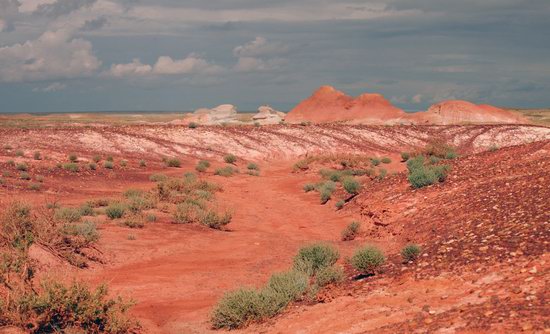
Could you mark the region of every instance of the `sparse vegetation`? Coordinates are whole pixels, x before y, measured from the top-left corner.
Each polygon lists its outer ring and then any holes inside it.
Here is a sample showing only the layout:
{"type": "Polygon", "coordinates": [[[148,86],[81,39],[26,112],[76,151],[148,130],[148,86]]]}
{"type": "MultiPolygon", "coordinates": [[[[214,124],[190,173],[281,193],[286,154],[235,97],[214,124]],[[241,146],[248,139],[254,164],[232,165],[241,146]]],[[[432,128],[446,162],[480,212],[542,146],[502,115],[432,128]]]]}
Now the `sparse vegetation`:
{"type": "Polygon", "coordinates": [[[352,195],[356,195],[359,191],[361,187],[360,183],[354,178],[352,177],[346,177],[342,182],[343,187],[346,192],[352,195]]]}
{"type": "Polygon", "coordinates": [[[101,161],[101,157],[99,155],[95,155],[92,157],[92,161],[96,163],[99,163],[101,161]]]}
{"type": "Polygon", "coordinates": [[[116,219],[121,218],[123,217],[126,211],[126,207],[123,203],[117,202],[113,202],[109,204],[105,210],[105,213],[109,219],[116,219]]]}
{"type": "Polygon", "coordinates": [[[379,173],[377,177],[378,180],[383,180],[387,175],[387,170],[383,168],[380,168],[379,171],[379,173]]]}
{"type": "Polygon", "coordinates": [[[73,162],[77,162],[78,158],[76,154],[75,153],[71,153],[70,155],[69,153],[68,159],[69,161],[75,163],[73,162]]]}
{"type": "Polygon", "coordinates": [[[222,229],[226,225],[230,223],[232,219],[232,213],[228,211],[222,212],[224,213],[219,213],[211,209],[209,210],[200,210],[198,218],[199,222],[204,225],[214,229],[222,229]]]}
{"type": "Polygon", "coordinates": [[[92,171],[97,169],[97,167],[96,163],[92,163],[94,162],[88,164],[88,166],[89,170],[93,170],[92,171]]]}
{"type": "Polygon", "coordinates": [[[153,222],[157,221],[157,217],[156,215],[152,213],[148,213],[146,216],[146,220],[149,222],[153,222]]]}
{"type": "Polygon", "coordinates": [[[35,151],[37,152],[34,152],[33,156],[34,160],[41,160],[42,158],[42,156],[40,152],[39,151],[35,151]]]}
{"type": "Polygon", "coordinates": [[[108,155],[106,159],[106,161],[110,162],[114,162],[114,159],[112,155],[108,155]]]}
{"type": "Polygon", "coordinates": [[[198,127],[198,123],[194,122],[190,122],[188,125],[189,128],[194,129],[198,127]]]}
{"type": "Polygon", "coordinates": [[[341,266],[331,266],[329,267],[325,267],[320,269],[317,273],[315,277],[315,282],[319,287],[323,287],[330,284],[338,284],[342,282],[344,278],[344,272],[341,266]]]}
{"type": "Polygon", "coordinates": [[[227,177],[231,176],[238,172],[238,170],[232,166],[227,166],[225,167],[216,169],[215,171],[215,175],[217,175],[227,177]]]}
{"type": "Polygon", "coordinates": [[[128,163],[128,161],[123,159],[123,160],[120,161],[120,166],[123,167],[127,167],[128,163]]]}
{"type": "Polygon", "coordinates": [[[114,163],[111,161],[108,160],[104,162],[104,168],[107,169],[113,169],[114,167],[114,163]]]}
{"type": "Polygon", "coordinates": [[[342,241],[349,241],[354,240],[358,233],[361,226],[359,222],[355,221],[351,223],[342,231],[341,236],[342,241]]]}
{"type": "Polygon", "coordinates": [[[36,191],[37,191],[41,190],[42,186],[40,183],[32,183],[28,185],[29,190],[36,191]]]}
{"type": "Polygon", "coordinates": [[[407,244],[401,251],[401,255],[404,261],[407,262],[413,261],[419,256],[421,251],[421,247],[415,244],[407,244]]]}
{"type": "Polygon", "coordinates": [[[247,169],[250,170],[258,171],[260,170],[259,166],[255,163],[250,163],[247,165],[247,169]]]}
{"type": "Polygon", "coordinates": [[[19,149],[15,151],[15,156],[20,157],[24,157],[24,151],[19,149]]]}
{"type": "Polygon", "coordinates": [[[409,171],[408,179],[411,184],[413,188],[421,188],[433,184],[437,182],[443,182],[446,178],[448,172],[451,166],[445,165],[426,165],[424,156],[420,155],[412,159],[407,162],[407,167],[409,171]]]}
{"type": "Polygon", "coordinates": [[[79,171],[79,167],[77,163],[66,163],[62,165],[63,169],[71,172],[75,173],[79,171]]]}
{"type": "Polygon", "coordinates": [[[147,166],[147,164],[145,160],[141,159],[139,162],[139,167],[143,168],[147,166]]]}
{"type": "Polygon", "coordinates": [[[31,180],[31,177],[29,173],[25,172],[21,172],[20,175],[20,179],[25,180],[31,180]]]}
{"type": "Polygon", "coordinates": [[[165,174],[157,173],[158,174],[154,174],[150,175],[149,180],[153,182],[162,182],[167,180],[168,178],[165,174]]]}
{"type": "Polygon", "coordinates": [[[229,164],[233,164],[237,161],[237,157],[233,154],[228,154],[224,156],[224,161],[229,164]]]}
{"type": "Polygon", "coordinates": [[[140,214],[132,214],[127,217],[123,220],[124,225],[130,228],[142,228],[145,226],[145,222],[144,217],[140,214]]]}
{"type": "Polygon", "coordinates": [[[194,168],[199,172],[205,172],[210,166],[211,165],[209,161],[203,160],[202,160],[198,162],[196,167],[194,168]]]}
{"type": "Polygon", "coordinates": [[[335,203],[335,206],[337,210],[339,210],[343,208],[345,204],[345,201],[343,200],[339,200],[339,201],[335,203]]]}
{"type": "Polygon", "coordinates": [[[81,214],[79,210],[74,208],[64,207],[62,207],[55,210],[54,217],[57,220],[64,221],[62,222],[69,223],[74,223],[80,221],[81,217],[81,214]]]}
{"type": "Polygon", "coordinates": [[[315,190],[316,188],[316,186],[314,184],[310,183],[306,184],[303,187],[304,192],[310,192],[315,190]]]}
{"type": "Polygon", "coordinates": [[[339,253],[337,249],[330,245],[322,243],[317,243],[301,248],[298,252],[294,259],[293,266],[294,269],[306,273],[311,276],[316,274],[320,269],[331,266],[339,259],[339,253]]]}
{"type": "Polygon", "coordinates": [[[388,157],[383,157],[381,160],[382,163],[387,164],[391,163],[393,161],[388,157]]]}
{"type": "Polygon", "coordinates": [[[181,167],[181,162],[178,158],[174,158],[175,157],[171,158],[167,158],[165,163],[167,167],[173,167],[177,168],[181,167]]]}
{"type": "Polygon", "coordinates": [[[401,158],[403,162],[404,162],[408,161],[410,157],[410,153],[408,152],[402,152],[401,154],[401,158]]]}
{"type": "Polygon", "coordinates": [[[488,149],[489,152],[495,152],[499,150],[499,146],[495,144],[491,145],[488,149]]]}
{"type": "Polygon", "coordinates": [[[331,198],[332,194],[336,188],[336,186],[335,182],[331,181],[327,181],[319,186],[318,190],[320,194],[320,200],[321,204],[325,204],[331,198]]]}
{"type": "Polygon", "coordinates": [[[19,163],[16,165],[16,169],[20,171],[27,171],[28,169],[28,165],[25,163],[19,163]]]}
{"type": "Polygon", "coordinates": [[[369,275],[374,274],[379,267],[385,262],[385,258],[381,250],[374,246],[368,245],[356,251],[350,261],[353,267],[357,270],[363,274],[369,275]]]}
{"type": "Polygon", "coordinates": [[[371,158],[371,165],[374,166],[378,166],[381,162],[379,158],[371,158]]]}

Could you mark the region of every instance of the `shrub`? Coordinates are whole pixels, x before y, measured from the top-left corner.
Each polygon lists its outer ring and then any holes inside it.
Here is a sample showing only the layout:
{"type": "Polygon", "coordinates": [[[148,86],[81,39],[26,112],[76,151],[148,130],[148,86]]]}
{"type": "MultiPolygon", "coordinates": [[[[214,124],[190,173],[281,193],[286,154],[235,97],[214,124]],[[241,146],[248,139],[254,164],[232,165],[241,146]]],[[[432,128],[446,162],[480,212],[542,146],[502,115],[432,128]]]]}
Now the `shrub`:
{"type": "Polygon", "coordinates": [[[216,169],[215,171],[215,175],[217,175],[227,177],[231,176],[238,171],[238,170],[231,166],[227,166],[225,167],[216,169]]]}
{"type": "Polygon", "coordinates": [[[325,204],[331,198],[332,194],[336,188],[336,184],[332,181],[328,181],[319,186],[320,199],[321,203],[321,204],[325,204]]]}
{"type": "Polygon", "coordinates": [[[31,180],[31,175],[30,177],[29,173],[25,172],[21,172],[20,175],[20,179],[25,180],[31,180]]]}
{"type": "Polygon", "coordinates": [[[198,127],[198,124],[195,122],[190,122],[188,125],[189,128],[194,129],[198,127]]]}
{"type": "Polygon", "coordinates": [[[80,216],[93,216],[94,214],[94,212],[92,206],[91,207],[90,203],[85,203],[80,206],[79,211],[80,216]]]}
{"type": "Polygon", "coordinates": [[[155,222],[157,220],[157,216],[155,214],[151,213],[150,213],[146,215],[146,220],[149,222],[155,222]]]}
{"type": "Polygon", "coordinates": [[[235,155],[231,154],[228,154],[224,156],[224,160],[226,163],[233,164],[236,162],[237,158],[235,155]]]}
{"type": "Polygon", "coordinates": [[[88,166],[89,169],[92,170],[96,170],[97,168],[97,167],[96,163],[89,163],[88,166]]]}
{"type": "Polygon", "coordinates": [[[126,206],[123,204],[118,202],[114,202],[109,204],[109,206],[105,209],[105,213],[109,219],[115,219],[122,218],[124,215],[126,210],[126,206]]]}
{"type": "Polygon", "coordinates": [[[322,243],[317,243],[301,248],[298,252],[294,259],[293,264],[294,269],[300,271],[304,272],[310,275],[313,275],[322,268],[331,266],[339,259],[339,253],[337,249],[330,245],[322,243]]]}
{"type": "Polygon", "coordinates": [[[218,329],[224,328],[229,329],[236,329],[242,327],[248,323],[255,320],[259,320],[265,317],[265,314],[262,306],[264,302],[262,297],[258,291],[254,289],[241,288],[241,289],[227,293],[220,299],[214,308],[211,318],[211,321],[213,328],[218,329]]]}
{"type": "Polygon", "coordinates": [[[2,172],[2,176],[5,177],[11,177],[12,175],[9,171],[5,170],[2,172]]]}
{"type": "Polygon", "coordinates": [[[299,300],[308,287],[308,276],[304,272],[294,270],[278,273],[272,275],[266,287],[263,291],[267,296],[273,293],[280,296],[279,300],[283,301],[285,305],[278,305],[282,308],[292,301],[299,300]]]}
{"type": "Polygon", "coordinates": [[[489,152],[494,152],[499,150],[499,146],[495,144],[491,145],[488,149],[489,152]]]}
{"type": "Polygon", "coordinates": [[[306,184],[303,187],[304,192],[310,192],[314,190],[315,190],[316,186],[314,184],[310,183],[306,184]]]}
{"type": "Polygon", "coordinates": [[[408,160],[407,163],[407,167],[409,172],[411,172],[417,169],[419,169],[423,168],[425,160],[424,156],[420,155],[408,160]]]}
{"type": "Polygon", "coordinates": [[[78,164],[74,163],[67,163],[62,165],[63,169],[67,170],[68,171],[73,172],[75,173],[79,171],[79,167],[78,164]]]}
{"type": "Polygon", "coordinates": [[[108,161],[108,160],[104,162],[104,168],[109,169],[113,169],[114,167],[114,163],[112,161],[108,161]]]}
{"type": "Polygon", "coordinates": [[[54,219],[62,221],[66,223],[74,223],[80,221],[81,218],[81,214],[79,210],[75,208],[63,207],[55,210],[54,215],[54,219]]]}
{"type": "Polygon", "coordinates": [[[336,209],[339,210],[343,208],[345,204],[345,201],[343,200],[341,200],[335,203],[335,205],[336,209]]]}
{"type": "Polygon", "coordinates": [[[42,187],[43,186],[39,183],[31,183],[31,185],[30,183],[28,187],[29,189],[30,190],[35,191],[39,191],[42,187]]]}
{"type": "Polygon", "coordinates": [[[387,164],[391,163],[393,161],[388,157],[383,157],[381,160],[382,163],[387,164]]]}
{"type": "Polygon", "coordinates": [[[256,163],[250,163],[247,165],[247,169],[250,170],[254,170],[259,171],[260,168],[259,167],[256,163]]]}
{"type": "Polygon", "coordinates": [[[421,247],[415,244],[409,244],[404,247],[401,251],[401,257],[402,255],[404,261],[407,262],[413,261],[418,257],[421,252],[421,247]]]}
{"type": "Polygon", "coordinates": [[[34,160],[41,160],[42,158],[41,153],[37,151],[35,151],[33,156],[34,160]]]}
{"type": "Polygon", "coordinates": [[[402,152],[401,154],[401,158],[403,162],[404,162],[408,161],[410,157],[410,153],[408,152],[402,152]]]}
{"type": "Polygon", "coordinates": [[[146,161],[142,159],[139,161],[139,167],[143,167],[142,168],[147,166],[146,161]]]}
{"type": "Polygon", "coordinates": [[[445,159],[454,159],[458,157],[458,154],[454,151],[448,151],[445,155],[445,159]]]}
{"type": "Polygon", "coordinates": [[[341,237],[342,241],[349,241],[354,240],[360,228],[360,223],[356,221],[355,221],[351,223],[341,232],[342,239],[341,237]]]}
{"type": "Polygon", "coordinates": [[[199,222],[204,225],[214,229],[220,229],[224,226],[230,223],[232,219],[232,213],[227,211],[221,214],[216,212],[212,210],[200,210],[198,218],[199,222]]]}
{"type": "Polygon", "coordinates": [[[18,157],[23,157],[24,155],[24,151],[19,149],[15,151],[15,155],[18,157]]]}
{"type": "Polygon", "coordinates": [[[355,179],[352,177],[345,177],[342,183],[344,190],[350,194],[354,195],[358,193],[361,187],[360,183],[355,179]]]}
{"type": "Polygon", "coordinates": [[[123,159],[122,161],[121,159],[120,166],[122,167],[126,167],[128,163],[128,161],[123,159]]]}
{"type": "Polygon", "coordinates": [[[195,169],[199,172],[205,172],[210,166],[210,162],[205,160],[200,160],[202,161],[199,161],[195,169]]]}
{"type": "Polygon", "coordinates": [[[380,163],[381,162],[380,159],[376,158],[372,158],[371,161],[372,166],[378,166],[380,163]]]}
{"type": "Polygon", "coordinates": [[[106,159],[106,161],[110,162],[114,162],[114,159],[112,155],[108,155],[106,159]]]}
{"type": "Polygon", "coordinates": [[[82,238],[88,243],[93,243],[98,241],[100,237],[96,227],[95,223],[89,221],[85,221],[78,224],[68,224],[64,225],[63,230],[64,234],[73,236],[77,236],[82,238]]]}
{"type": "Polygon", "coordinates": [[[68,158],[70,162],[74,162],[73,163],[77,161],[78,159],[77,155],[74,153],[70,153],[72,154],[69,154],[68,158]]]}
{"type": "Polygon", "coordinates": [[[415,169],[409,174],[408,179],[413,188],[421,188],[433,184],[437,181],[437,177],[431,168],[422,167],[415,169]]]}
{"type": "Polygon", "coordinates": [[[332,266],[326,267],[320,269],[317,273],[315,279],[317,286],[322,287],[331,284],[337,284],[342,282],[344,278],[344,272],[342,267],[338,266],[332,266]]]}
{"type": "Polygon", "coordinates": [[[24,163],[19,163],[16,165],[16,169],[20,171],[27,171],[28,169],[28,165],[24,163]]]}
{"type": "Polygon", "coordinates": [[[26,328],[29,324],[33,325],[33,333],[48,333],[52,332],[69,333],[77,333],[76,329],[80,329],[86,333],[99,333],[118,334],[135,332],[139,326],[136,322],[127,316],[127,311],[133,304],[124,301],[119,297],[112,299],[108,298],[108,290],[106,285],[99,286],[96,290],[92,290],[83,283],[74,282],[68,286],[58,282],[49,280],[41,282],[42,287],[39,291],[30,290],[16,295],[13,301],[5,306],[6,312],[17,316],[10,317],[12,324],[26,328]]]}
{"type": "Polygon", "coordinates": [[[7,144],[6,144],[2,147],[6,150],[12,150],[13,148],[11,145],[7,144]]]}
{"type": "Polygon", "coordinates": [[[101,157],[99,155],[95,155],[92,157],[92,161],[96,163],[97,163],[101,161],[101,157]]]}
{"type": "Polygon", "coordinates": [[[386,177],[387,173],[387,170],[383,168],[380,168],[379,171],[379,173],[377,177],[378,180],[382,180],[386,177]]]}
{"type": "Polygon", "coordinates": [[[181,161],[177,158],[168,158],[165,163],[167,167],[175,167],[177,168],[181,167],[181,161]]]}
{"type": "Polygon", "coordinates": [[[7,162],[6,162],[8,166],[12,166],[12,167],[16,165],[16,164],[14,160],[7,160],[7,162]]]}
{"type": "Polygon", "coordinates": [[[143,195],[139,195],[141,196],[134,196],[129,198],[128,209],[131,211],[135,213],[139,212],[143,210],[152,209],[156,207],[156,203],[154,199],[149,196],[143,195]]]}
{"type": "Polygon", "coordinates": [[[309,169],[309,164],[307,160],[300,160],[293,165],[293,169],[294,171],[305,170],[309,169]]]}
{"type": "Polygon", "coordinates": [[[169,178],[164,174],[156,173],[158,174],[154,174],[150,175],[149,180],[153,182],[162,182],[167,180],[169,178]]]}
{"type": "Polygon", "coordinates": [[[145,225],[144,219],[142,215],[138,214],[132,214],[124,219],[124,225],[130,228],[143,228],[145,225]]]}
{"type": "Polygon", "coordinates": [[[248,170],[247,174],[253,176],[260,176],[260,172],[258,171],[252,170],[248,170]]]}
{"type": "Polygon", "coordinates": [[[357,250],[350,260],[353,267],[359,271],[364,274],[374,274],[377,269],[385,262],[385,258],[383,254],[377,247],[373,246],[366,246],[358,250],[357,250]]]}
{"type": "Polygon", "coordinates": [[[431,164],[436,164],[440,162],[441,160],[441,159],[435,156],[430,156],[430,159],[429,160],[431,164]]]}
{"type": "Polygon", "coordinates": [[[37,175],[35,178],[37,182],[43,183],[44,181],[44,176],[40,175],[37,175]]]}
{"type": "Polygon", "coordinates": [[[177,205],[175,211],[173,215],[173,219],[174,223],[183,224],[192,223],[198,221],[199,215],[202,210],[202,204],[196,203],[185,202],[177,205]]]}

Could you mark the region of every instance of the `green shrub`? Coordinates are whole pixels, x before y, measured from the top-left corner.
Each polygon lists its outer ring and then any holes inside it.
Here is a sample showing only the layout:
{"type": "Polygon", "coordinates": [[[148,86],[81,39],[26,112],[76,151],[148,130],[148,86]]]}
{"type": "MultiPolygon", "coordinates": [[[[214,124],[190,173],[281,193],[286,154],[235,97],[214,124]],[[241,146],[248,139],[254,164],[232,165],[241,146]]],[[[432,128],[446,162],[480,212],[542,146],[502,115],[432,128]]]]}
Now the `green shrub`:
{"type": "Polygon", "coordinates": [[[15,155],[18,157],[23,157],[24,155],[24,151],[19,149],[15,151],[15,155]]]}
{"type": "Polygon", "coordinates": [[[177,205],[175,211],[173,215],[173,219],[174,223],[181,224],[186,224],[195,222],[199,220],[199,215],[202,211],[202,204],[196,203],[185,202],[177,205]]]}
{"type": "Polygon", "coordinates": [[[126,167],[128,163],[128,161],[123,159],[123,160],[120,161],[120,166],[122,167],[126,167]]]}
{"type": "Polygon", "coordinates": [[[355,239],[360,228],[360,223],[356,221],[355,221],[351,223],[341,232],[342,239],[341,237],[342,241],[350,241],[355,239]]]}
{"type": "Polygon", "coordinates": [[[454,151],[448,151],[445,155],[445,159],[454,159],[458,157],[458,154],[454,151]]]}
{"type": "Polygon", "coordinates": [[[199,172],[205,172],[210,166],[210,162],[205,160],[200,160],[202,161],[199,161],[195,169],[199,172]]]}
{"type": "Polygon", "coordinates": [[[235,155],[231,154],[228,154],[224,156],[224,160],[226,163],[233,164],[236,162],[237,158],[235,155]]]}
{"type": "Polygon", "coordinates": [[[335,203],[335,205],[336,209],[339,210],[343,208],[345,204],[345,201],[343,200],[341,200],[335,203]]]}
{"type": "Polygon", "coordinates": [[[33,156],[34,160],[41,160],[42,158],[41,153],[39,151],[35,151],[33,156]]]}
{"type": "Polygon", "coordinates": [[[155,222],[157,220],[157,216],[155,214],[151,213],[150,213],[146,215],[146,220],[149,222],[155,222]]]}
{"type": "Polygon", "coordinates": [[[139,167],[143,167],[142,168],[147,166],[146,161],[142,159],[139,161],[139,167]]]}
{"type": "Polygon", "coordinates": [[[28,165],[25,163],[18,163],[16,167],[17,170],[22,171],[27,171],[28,169],[28,165]]]}
{"type": "Polygon", "coordinates": [[[29,173],[25,172],[21,172],[20,175],[20,179],[25,180],[31,180],[31,177],[29,173]]]}
{"type": "Polygon", "coordinates": [[[294,259],[293,264],[294,269],[300,271],[304,272],[310,275],[313,275],[322,268],[331,266],[339,259],[339,253],[337,249],[330,245],[322,243],[317,243],[301,248],[298,252],[294,259]]]}
{"type": "Polygon", "coordinates": [[[211,322],[214,329],[219,329],[223,328],[230,329],[236,329],[244,326],[252,321],[257,321],[263,319],[266,315],[263,309],[263,304],[265,303],[260,293],[254,289],[241,288],[241,289],[227,293],[220,299],[214,308],[211,318],[211,322]]]}
{"type": "Polygon", "coordinates": [[[221,214],[215,211],[211,210],[201,210],[199,212],[198,219],[200,223],[211,228],[216,229],[220,229],[224,226],[230,223],[232,219],[232,212],[227,211],[221,214]]]}
{"type": "Polygon", "coordinates": [[[250,163],[247,165],[247,169],[250,170],[254,170],[259,171],[260,168],[259,167],[256,163],[250,163]]]}
{"type": "Polygon", "coordinates": [[[92,157],[92,161],[96,163],[97,163],[101,161],[101,157],[99,155],[95,155],[92,157]]]}
{"type": "Polygon", "coordinates": [[[92,163],[94,162],[88,164],[89,171],[90,170],[92,170],[93,171],[97,169],[97,167],[96,163],[92,163]]]}
{"type": "Polygon", "coordinates": [[[379,173],[377,177],[378,180],[382,180],[386,177],[387,173],[387,170],[383,168],[380,168],[379,171],[379,173]]]}
{"type": "Polygon", "coordinates": [[[431,164],[436,164],[440,162],[441,160],[441,159],[435,156],[430,156],[430,159],[429,160],[431,164]]]}
{"type": "Polygon", "coordinates": [[[314,188],[316,188],[314,184],[310,183],[306,184],[303,187],[304,192],[310,192],[314,190],[316,189],[314,188]]]}
{"type": "Polygon", "coordinates": [[[16,164],[14,160],[7,160],[7,162],[6,162],[8,166],[16,166],[16,164]]]}
{"type": "Polygon", "coordinates": [[[215,175],[217,175],[227,177],[234,175],[237,171],[238,170],[231,166],[227,166],[225,167],[216,169],[215,171],[215,175]]]}
{"type": "Polygon", "coordinates": [[[28,185],[29,190],[35,191],[39,191],[42,187],[43,186],[39,183],[32,183],[28,185]]]}
{"type": "Polygon", "coordinates": [[[325,204],[331,198],[332,194],[336,188],[336,184],[332,181],[328,181],[324,183],[318,188],[320,195],[320,200],[321,204],[325,204]]]}
{"type": "Polygon", "coordinates": [[[404,162],[408,161],[410,157],[410,153],[408,152],[402,152],[401,154],[401,158],[403,162],[404,162]]]}
{"type": "Polygon", "coordinates": [[[12,175],[9,171],[5,170],[2,172],[2,176],[5,177],[11,177],[12,175]]]}
{"type": "Polygon", "coordinates": [[[43,183],[44,181],[44,176],[40,175],[37,175],[35,178],[37,182],[43,183]]]}
{"type": "Polygon", "coordinates": [[[107,169],[113,169],[114,167],[114,163],[112,161],[108,161],[108,160],[104,162],[104,168],[107,169]]]}
{"type": "Polygon", "coordinates": [[[282,308],[292,301],[299,300],[306,290],[308,286],[308,277],[306,273],[300,271],[292,270],[287,272],[277,273],[272,275],[263,292],[268,295],[273,293],[283,297],[278,299],[286,303],[280,307],[282,308]]]}
{"type": "Polygon", "coordinates": [[[378,166],[380,163],[381,162],[379,158],[371,158],[371,165],[374,166],[378,166]]]}
{"type": "Polygon", "coordinates": [[[414,170],[409,174],[408,179],[413,188],[421,188],[433,184],[437,181],[437,177],[431,168],[421,167],[423,168],[418,168],[414,170]]]}
{"type": "Polygon", "coordinates": [[[73,172],[75,173],[79,171],[79,167],[78,164],[74,163],[67,163],[62,165],[63,169],[67,170],[68,171],[73,172]]]}
{"type": "Polygon", "coordinates": [[[381,160],[382,163],[387,164],[391,163],[393,161],[388,157],[383,157],[381,160]]]}
{"type": "Polygon", "coordinates": [[[109,206],[105,209],[105,213],[109,219],[115,219],[122,218],[124,215],[126,210],[126,206],[122,203],[117,202],[113,202],[109,204],[109,206]]]}
{"type": "Polygon", "coordinates": [[[165,163],[167,167],[175,167],[177,168],[181,167],[181,161],[177,158],[168,158],[165,163]]]}
{"type": "Polygon", "coordinates": [[[342,184],[345,191],[350,194],[354,195],[358,193],[361,187],[360,183],[354,178],[352,177],[347,177],[343,180],[342,184]]]}
{"type": "Polygon", "coordinates": [[[424,156],[420,155],[408,160],[407,163],[407,167],[409,172],[411,172],[417,169],[419,169],[423,168],[425,161],[425,160],[424,156]]]}
{"type": "Polygon", "coordinates": [[[194,122],[190,122],[188,125],[188,126],[190,129],[194,129],[198,127],[198,123],[194,122]]]}
{"type": "Polygon", "coordinates": [[[13,148],[11,145],[7,144],[6,144],[2,147],[6,150],[12,150],[13,148]]]}
{"type": "Polygon", "coordinates": [[[72,154],[69,154],[68,158],[70,162],[74,162],[73,163],[77,161],[78,159],[77,155],[74,153],[70,153],[72,154]]]}
{"type": "Polygon", "coordinates": [[[420,255],[421,251],[421,247],[415,244],[409,244],[404,247],[401,251],[401,255],[404,261],[407,262],[413,261],[420,255]]]}
{"type": "Polygon", "coordinates": [[[247,173],[248,175],[255,176],[260,176],[260,172],[258,171],[252,170],[248,170],[247,173]]]}
{"type": "Polygon", "coordinates": [[[76,236],[80,237],[84,239],[86,243],[93,243],[98,241],[100,237],[99,233],[95,224],[95,223],[89,221],[85,221],[81,223],[70,223],[63,226],[63,232],[65,235],[76,236]]]}
{"type": "Polygon", "coordinates": [[[354,268],[364,274],[374,274],[377,269],[385,262],[385,258],[383,254],[377,247],[368,245],[356,251],[350,260],[351,263],[354,268]]]}
{"type": "Polygon", "coordinates": [[[296,173],[296,171],[305,170],[309,169],[309,164],[307,160],[301,160],[297,162],[293,165],[293,169],[296,173]]]}
{"type": "Polygon", "coordinates": [[[325,267],[320,269],[317,273],[315,277],[315,281],[318,287],[323,287],[330,284],[338,284],[342,282],[344,278],[344,272],[342,267],[338,266],[331,266],[329,267],[325,267]]]}
{"type": "Polygon", "coordinates": [[[79,214],[82,216],[93,216],[94,214],[94,212],[92,206],[89,204],[91,203],[85,203],[81,205],[79,209],[79,214]]]}
{"type": "Polygon", "coordinates": [[[114,159],[112,155],[108,155],[106,159],[106,161],[110,162],[114,162],[114,159]]]}
{"type": "Polygon", "coordinates": [[[66,223],[74,223],[80,221],[81,217],[80,211],[75,208],[63,207],[55,210],[54,214],[54,218],[57,220],[62,221],[66,223]]]}
{"type": "Polygon", "coordinates": [[[130,228],[143,228],[145,225],[144,219],[142,215],[138,214],[132,214],[125,218],[123,224],[124,222],[124,225],[130,228]]]}
{"type": "Polygon", "coordinates": [[[162,182],[167,180],[169,178],[164,174],[156,173],[158,174],[154,174],[150,175],[149,180],[153,182],[162,182]]]}
{"type": "Polygon", "coordinates": [[[152,209],[156,207],[156,203],[154,199],[149,196],[144,195],[140,196],[134,196],[129,198],[128,207],[129,210],[135,213],[145,210],[152,209]]]}
{"type": "Polygon", "coordinates": [[[499,146],[495,144],[491,145],[488,149],[489,152],[494,152],[499,150],[499,146]]]}
{"type": "Polygon", "coordinates": [[[102,285],[93,291],[83,283],[73,282],[69,286],[55,281],[42,281],[41,289],[30,290],[15,295],[11,303],[6,305],[4,310],[6,314],[11,314],[12,324],[25,328],[32,324],[32,333],[101,333],[113,334],[134,333],[139,327],[138,323],[127,316],[127,311],[133,304],[124,301],[119,297],[112,299],[108,298],[109,293],[106,285],[102,285]]]}

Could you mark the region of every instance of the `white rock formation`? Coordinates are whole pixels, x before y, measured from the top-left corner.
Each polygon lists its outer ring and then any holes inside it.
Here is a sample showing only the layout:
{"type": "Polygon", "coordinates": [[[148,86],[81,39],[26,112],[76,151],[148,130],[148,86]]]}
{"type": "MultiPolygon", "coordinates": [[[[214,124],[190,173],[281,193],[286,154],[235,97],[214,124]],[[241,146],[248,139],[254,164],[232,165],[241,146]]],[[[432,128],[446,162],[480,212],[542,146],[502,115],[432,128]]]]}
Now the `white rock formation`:
{"type": "Polygon", "coordinates": [[[184,120],[187,124],[192,122],[205,125],[214,125],[218,124],[227,123],[237,122],[237,110],[234,105],[228,104],[223,104],[211,109],[205,108],[200,108],[196,110],[193,114],[187,116],[184,120]]]}
{"type": "Polygon", "coordinates": [[[274,109],[269,106],[262,106],[258,108],[258,113],[252,117],[253,121],[257,122],[261,124],[277,124],[284,120],[285,116],[285,113],[278,111],[274,109]]]}

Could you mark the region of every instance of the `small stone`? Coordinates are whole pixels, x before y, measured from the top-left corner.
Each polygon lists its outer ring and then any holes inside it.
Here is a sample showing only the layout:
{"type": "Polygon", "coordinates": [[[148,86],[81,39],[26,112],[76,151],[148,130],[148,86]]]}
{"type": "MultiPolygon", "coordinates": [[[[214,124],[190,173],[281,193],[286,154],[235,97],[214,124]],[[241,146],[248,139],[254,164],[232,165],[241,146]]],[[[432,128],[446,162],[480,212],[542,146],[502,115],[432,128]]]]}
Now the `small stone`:
{"type": "Polygon", "coordinates": [[[534,274],[538,273],[537,272],[537,269],[538,268],[534,267],[529,271],[529,273],[534,274]]]}
{"type": "Polygon", "coordinates": [[[526,323],[522,324],[522,330],[525,331],[529,331],[533,329],[533,327],[531,323],[526,323]]]}

